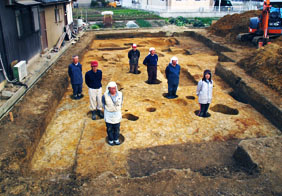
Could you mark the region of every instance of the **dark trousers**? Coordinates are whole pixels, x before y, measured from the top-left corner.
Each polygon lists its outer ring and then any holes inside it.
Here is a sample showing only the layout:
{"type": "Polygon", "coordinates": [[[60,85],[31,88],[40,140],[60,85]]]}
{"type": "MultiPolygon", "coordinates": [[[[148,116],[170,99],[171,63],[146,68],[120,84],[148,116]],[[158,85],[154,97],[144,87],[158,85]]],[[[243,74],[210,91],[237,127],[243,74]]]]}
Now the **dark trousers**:
{"type": "Polygon", "coordinates": [[[120,127],[120,123],[114,124],[106,123],[108,138],[109,141],[113,141],[119,139],[120,127]]]}
{"type": "Polygon", "coordinates": [[[130,64],[130,73],[132,73],[137,74],[138,72],[138,64],[130,64]]]}
{"type": "Polygon", "coordinates": [[[198,115],[201,117],[207,117],[207,112],[210,104],[208,103],[206,104],[200,104],[200,110],[198,115]]]}
{"type": "Polygon", "coordinates": [[[156,81],[157,77],[157,66],[147,66],[148,78],[148,83],[151,84],[152,84],[156,81]]]}
{"type": "Polygon", "coordinates": [[[168,83],[168,94],[171,95],[175,96],[176,94],[177,89],[178,87],[178,83],[174,84],[172,84],[168,83]]]}
{"type": "Polygon", "coordinates": [[[77,95],[82,93],[82,84],[72,84],[73,91],[73,95],[76,96],[77,96],[77,95]]]}

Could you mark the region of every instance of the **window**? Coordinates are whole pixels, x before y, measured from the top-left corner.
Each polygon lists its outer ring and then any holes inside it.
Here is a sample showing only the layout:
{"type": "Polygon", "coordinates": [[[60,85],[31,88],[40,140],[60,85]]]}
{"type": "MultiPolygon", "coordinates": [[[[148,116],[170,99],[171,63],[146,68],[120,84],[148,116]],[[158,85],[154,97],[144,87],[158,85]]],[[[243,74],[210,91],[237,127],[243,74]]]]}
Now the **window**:
{"type": "Polygon", "coordinates": [[[38,9],[37,7],[32,7],[33,20],[34,28],[35,33],[36,32],[40,30],[39,20],[38,9]]]}
{"type": "Polygon", "coordinates": [[[20,38],[27,36],[35,32],[39,31],[40,27],[39,22],[38,8],[37,7],[34,7],[30,8],[25,8],[19,9],[15,11],[16,21],[18,36],[20,38]]]}
{"type": "Polygon", "coordinates": [[[16,16],[16,22],[17,26],[18,36],[20,39],[22,37],[24,33],[23,34],[23,30],[22,23],[23,25],[22,20],[20,10],[16,10],[15,14],[16,16]]]}
{"type": "Polygon", "coordinates": [[[55,8],[55,22],[57,23],[62,21],[62,16],[61,18],[62,14],[61,16],[62,9],[58,8],[55,8]]]}

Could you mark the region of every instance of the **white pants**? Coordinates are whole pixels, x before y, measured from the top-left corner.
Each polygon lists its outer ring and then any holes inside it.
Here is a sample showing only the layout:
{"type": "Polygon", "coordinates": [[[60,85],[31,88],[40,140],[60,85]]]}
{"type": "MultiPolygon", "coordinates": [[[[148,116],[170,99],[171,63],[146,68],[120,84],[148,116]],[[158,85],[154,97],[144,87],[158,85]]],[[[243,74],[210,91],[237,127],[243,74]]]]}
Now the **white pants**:
{"type": "Polygon", "coordinates": [[[90,105],[90,110],[93,111],[97,109],[100,110],[102,110],[102,88],[96,89],[89,88],[88,93],[89,91],[90,105]]]}

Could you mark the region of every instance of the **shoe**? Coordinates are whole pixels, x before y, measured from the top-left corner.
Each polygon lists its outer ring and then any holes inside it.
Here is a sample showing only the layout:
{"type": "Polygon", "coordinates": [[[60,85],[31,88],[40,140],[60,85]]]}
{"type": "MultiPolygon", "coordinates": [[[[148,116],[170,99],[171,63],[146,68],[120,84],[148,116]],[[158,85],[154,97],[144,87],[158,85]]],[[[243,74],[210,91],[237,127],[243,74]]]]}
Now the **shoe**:
{"type": "Polygon", "coordinates": [[[176,96],[176,91],[173,91],[172,94],[173,97],[176,98],[179,96],[177,94],[176,96]]]}
{"type": "Polygon", "coordinates": [[[204,117],[204,116],[203,112],[201,112],[197,115],[200,117],[204,117]]]}
{"type": "Polygon", "coordinates": [[[109,140],[108,143],[109,145],[113,146],[114,144],[114,142],[109,140]]]}
{"type": "Polygon", "coordinates": [[[173,99],[174,98],[171,92],[169,92],[167,96],[168,99],[173,99]]]}
{"type": "Polygon", "coordinates": [[[79,95],[73,95],[73,99],[75,100],[79,99],[78,96],[79,95]]]}
{"type": "Polygon", "coordinates": [[[92,120],[96,120],[96,111],[94,111],[96,110],[92,111],[92,120]]]}
{"type": "Polygon", "coordinates": [[[83,94],[79,94],[77,95],[78,99],[81,99],[83,96],[83,94]]]}
{"type": "Polygon", "coordinates": [[[114,141],[115,145],[120,145],[121,144],[119,140],[120,139],[118,139],[114,141]]]}
{"type": "Polygon", "coordinates": [[[102,110],[97,110],[97,113],[100,118],[104,118],[104,114],[103,114],[102,110]]]}

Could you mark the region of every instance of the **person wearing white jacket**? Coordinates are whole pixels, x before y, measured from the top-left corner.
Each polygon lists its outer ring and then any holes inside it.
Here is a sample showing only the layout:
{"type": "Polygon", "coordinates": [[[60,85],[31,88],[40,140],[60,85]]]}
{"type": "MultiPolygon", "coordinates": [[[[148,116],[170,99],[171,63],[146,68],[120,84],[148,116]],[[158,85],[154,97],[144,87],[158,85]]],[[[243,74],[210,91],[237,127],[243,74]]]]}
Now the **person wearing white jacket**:
{"type": "Polygon", "coordinates": [[[104,109],[104,119],[106,123],[108,137],[108,141],[109,145],[120,145],[119,137],[120,127],[120,123],[122,119],[121,108],[122,108],[123,98],[122,92],[118,91],[117,84],[114,82],[110,82],[107,86],[106,91],[102,97],[102,101],[104,109]]]}
{"type": "Polygon", "coordinates": [[[212,75],[210,70],[205,70],[203,76],[202,80],[199,81],[197,86],[197,90],[196,93],[198,97],[198,101],[200,105],[200,109],[198,115],[198,116],[203,117],[207,117],[207,112],[212,99],[212,94],[213,86],[212,75]]]}

